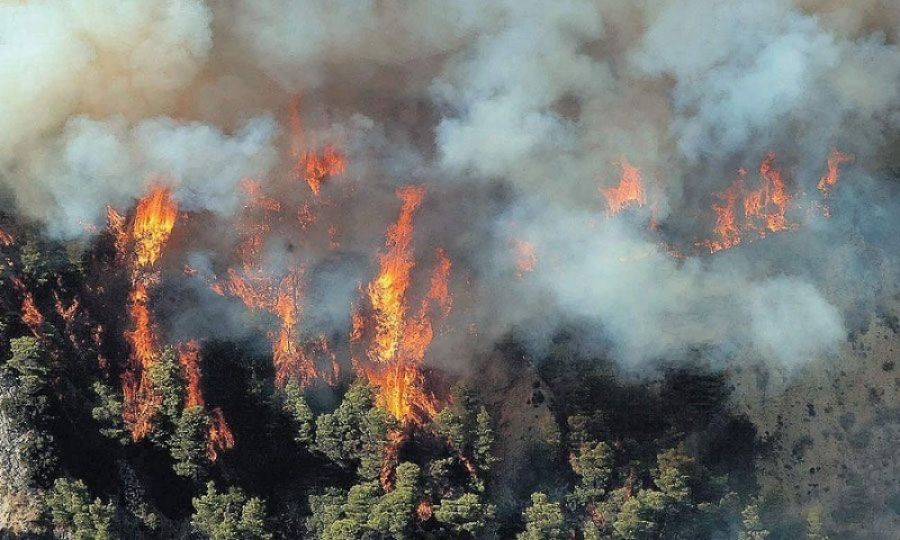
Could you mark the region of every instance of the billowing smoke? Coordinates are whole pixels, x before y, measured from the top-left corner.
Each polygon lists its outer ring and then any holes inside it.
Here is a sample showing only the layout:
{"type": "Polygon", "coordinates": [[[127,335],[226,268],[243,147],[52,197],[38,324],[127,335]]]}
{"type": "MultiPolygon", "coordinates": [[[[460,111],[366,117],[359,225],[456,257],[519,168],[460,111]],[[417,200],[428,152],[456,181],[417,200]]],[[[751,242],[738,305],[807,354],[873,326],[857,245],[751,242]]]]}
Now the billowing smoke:
{"type": "MultiPolygon", "coordinates": [[[[248,178],[303,226],[275,219],[261,253],[274,276],[299,263],[313,288],[304,299],[303,320],[346,336],[353,299],[375,270],[375,254],[400,207],[393,190],[404,184],[425,184],[428,194],[415,216],[417,269],[427,276],[434,248],[445,247],[453,260],[456,342],[473,340],[463,328],[477,325],[482,346],[516,329],[538,344],[567,324],[591,328],[605,350],[632,366],[704,345],[726,354],[738,347],[789,365],[836,350],[852,323],[856,310],[870,308],[893,277],[881,269],[893,267],[898,245],[884,231],[896,228],[890,167],[900,125],[900,8],[892,1],[793,0],[513,1],[203,1],[197,0],[10,2],[0,6],[0,180],[14,194],[18,211],[60,238],[84,237],[101,224],[107,204],[124,211],[154,182],[171,185],[183,211],[212,216],[192,226],[205,230],[181,245],[180,263],[199,268],[199,281],[233,263],[248,178]],[[792,194],[783,231],[756,231],[736,248],[711,254],[703,247],[717,221],[712,208],[744,169],[750,186],[770,151],[792,194]],[[347,166],[313,193],[297,173],[298,147],[319,150],[331,144],[346,156],[347,166]],[[627,211],[612,216],[601,190],[618,184],[625,163],[639,168],[644,191],[627,211]],[[852,155],[825,203],[817,185],[835,148],[852,155]],[[517,244],[533,248],[527,271],[518,271],[517,244]]],[[[214,317],[215,308],[190,313],[214,317]]]]}

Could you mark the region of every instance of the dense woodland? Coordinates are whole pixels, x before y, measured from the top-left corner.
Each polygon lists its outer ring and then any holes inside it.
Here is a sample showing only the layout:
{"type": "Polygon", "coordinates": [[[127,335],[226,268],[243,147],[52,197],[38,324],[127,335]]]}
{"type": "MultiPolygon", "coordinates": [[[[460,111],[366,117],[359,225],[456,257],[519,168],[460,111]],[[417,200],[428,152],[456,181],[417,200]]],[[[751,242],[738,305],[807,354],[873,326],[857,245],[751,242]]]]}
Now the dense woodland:
{"type": "MultiPolygon", "coordinates": [[[[628,380],[608,360],[580,357],[572,335],[560,335],[545,357],[530,359],[536,383],[531,399],[520,407],[548,407],[553,422],[529,436],[529,450],[520,456],[497,453],[497,438],[505,430],[476,380],[449,381],[441,411],[424,421],[400,423],[375,404],[372,387],[362,380],[345,381],[323,398],[321,389],[274,385],[271,358],[246,342],[204,342],[201,383],[207,404],[185,406],[185,374],[172,347],[164,350],[149,373],[158,402],[149,436],[135,444],[122,423],[121,343],[91,341],[89,333],[99,322],[112,329],[125,325],[117,282],[103,234],[90,246],[55,244],[23,227],[15,244],[4,246],[0,272],[0,414],[4,451],[3,497],[22,499],[20,531],[5,531],[9,538],[186,538],[235,539],[308,538],[327,539],[448,538],[591,539],[828,538],[818,511],[804,516],[784,516],[776,498],[759,496],[753,465],[767,447],[748,420],[730,411],[728,377],[699,367],[671,369],[650,380],[628,380]],[[233,448],[211,454],[205,437],[212,423],[211,404],[223,411],[233,433],[233,448]],[[525,474],[499,484],[494,474],[506,460],[519,461],[525,474]],[[22,315],[25,294],[44,317],[29,322],[22,315]],[[66,318],[62,307],[80,301],[79,316],[66,318]],[[500,494],[515,503],[496,504],[500,494]]],[[[525,356],[513,337],[496,347],[500,358],[521,359],[525,356]]]]}

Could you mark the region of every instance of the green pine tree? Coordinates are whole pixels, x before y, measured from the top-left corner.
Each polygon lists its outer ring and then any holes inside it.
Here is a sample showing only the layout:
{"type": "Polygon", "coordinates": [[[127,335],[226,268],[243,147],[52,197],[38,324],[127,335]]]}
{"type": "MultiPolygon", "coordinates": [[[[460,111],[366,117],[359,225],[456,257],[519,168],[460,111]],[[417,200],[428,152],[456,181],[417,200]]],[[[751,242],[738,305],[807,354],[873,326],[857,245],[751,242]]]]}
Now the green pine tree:
{"type": "Polygon", "coordinates": [[[478,494],[466,493],[456,498],[445,499],[434,507],[434,518],[443,524],[453,534],[453,538],[481,538],[483,533],[487,530],[494,520],[496,512],[494,505],[483,502],[478,494]]]}
{"type": "Polygon", "coordinates": [[[524,511],[523,515],[526,526],[525,531],[517,535],[517,540],[563,540],[569,537],[569,531],[564,518],[561,507],[558,503],[551,502],[545,494],[538,492],[531,495],[531,505],[524,511]]]}
{"type": "Polygon", "coordinates": [[[610,446],[603,442],[582,444],[570,461],[574,472],[581,478],[575,489],[575,498],[581,504],[593,504],[602,499],[605,495],[610,486],[614,462],[614,457],[610,446]]]}
{"type": "Polygon", "coordinates": [[[495,464],[497,460],[493,453],[493,447],[495,439],[495,435],[491,425],[491,418],[486,408],[482,405],[478,411],[475,421],[474,454],[475,461],[479,469],[484,472],[489,472],[495,464]]]}
{"type": "Polygon", "coordinates": [[[231,487],[225,492],[217,492],[213,482],[208,482],[206,493],[193,499],[194,514],[191,519],[191,524],[195,532],[203,538],[211,540],[270,540],[273,536],[266,530],[264,502],[254,497],[249,499],[237,488],[231,487]]]}
{"type": "Polygon", "coordinates": [[[310,495],[308,499],[309,503],[310,513],[305,525],[307,533],[312,537],[319,538],[324,538],[328,530],[337,520],[341,519],[342,511],[345,500],[345,493],[336,488],[328,487],[320,494],[310,495]]]}
{"type": "Polygon", "coordinates": [[[420,469],[416,464],[405,462],[397,466],[395,486],[392,491],[383,495],[374,506],[369,522],[369,527],[383,537],[398,539],[408,538],[410,534],[419,491],[420,469]]]}
{"type": "Polygon", "coordinates": [[[0,400],[0,407],[16,431],[26,435],[21,438],[20,449],[24,462],[28,468],[28,478],[33,485],[46,485],[51,479],[56,463],[55,442],[49,427],[52,418],[51,405],[52,388],[51,381],[57,369],[43,345],[35,339],[28,336],[11,340],[10,345],[11,355],[7,363],[0,370],[0,377],[10,389],[0,400]]]}
{"type": "Polygon", "coordinates": [[[285,386],[284,397],[284,409],[290,415],[295,427],[295,440],[302,445],[306,447],[310,447],[314,441],[315,417],[304,396],[301,388],[296,382],[291,381],[285,386]]]}
{"type": "Polygon", "coordinates": [[[51,520],[56,531],[69,536],[75,540],[109,540],[115,537],[115,509],[112,504],[102,502],[99,498],[91,502],[86,485],[80,480],[73,481],[65,478],[59,478],[54,483],[51,490],[47,493],[45,501],[51,516],[51,520]]]}
{"type": "Polygon", "coordinates": [[[206,438],[209,427],[209,418],[202,406],[194,406],[184,410],[176,425],[175,430],[169,442],[170,453],[174,461],[173,468],[177,475],[198,481],[206,476],[210,463],[207,455],[206,438]]]}

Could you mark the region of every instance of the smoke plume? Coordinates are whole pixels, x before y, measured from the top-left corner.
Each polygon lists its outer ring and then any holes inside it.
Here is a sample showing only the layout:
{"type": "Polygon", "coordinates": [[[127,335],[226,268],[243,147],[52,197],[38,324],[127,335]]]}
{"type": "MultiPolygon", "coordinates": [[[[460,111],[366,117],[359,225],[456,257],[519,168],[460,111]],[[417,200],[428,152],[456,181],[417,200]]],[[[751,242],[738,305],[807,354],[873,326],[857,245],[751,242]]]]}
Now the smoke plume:
{"type": "MultiPolygon", "coordinates": [[[[169,184],[182,212],[205,217],[190,222],[191,237],[173,246],[170,261],[199,270],[189,278],[201,289],[236,263],[250,180],[289,217],[270,218],[259,256],[276,282],[299,266],[308,285],[299,325],[313,333],[349,335],[353,300],[376,272],[386,231],[401,210],[394,190],[408,184],[424,185],[427,194],[414,215],[415,288],[425,288],[439,246],[450,254],[455,301],[450,334],[437,341],[432,362],[454,363],[463,342],[478,350],[513,330],[530,336],[536,346],[567,324],[590,328],[603,350],[633,367],[703,346],[727,355],[739,347],[788,366],[836,351],[860,310],[872,305],[891,281],[898,245],[888,231],[897,229],[892,162],[900,125],[900,11],[895,2],[824,0],[654,0],[637,3],[602,0],[458,2],[343,1],[47,0],[0,4],[0,183],[13,194],[18,212],[60,239],[87,238],[103,224],[107,205],[124,212],[154,183],[169,184]],[[749,190],[774,178],[765,164],[769,156],[789,196],[774,224],[746,216],[737,198],[741,242],[727,249],[710,249],[729,186],[749,190]],[[346,158],[346,168],[324,174],[320,193],[297,172],[302,152],[324,152],[328,146],[346,158]],[[631,166],[639,171],[641,188],[614,213],[606,197],[631,166]],[[820,187],[835,149],[853,156],[834,167],[839,181],[820,187]]],[[[190,298],[216,308],[191,307],[187,319],[215,318],[223,300],[208,291],[190,298]]],[[[196,321],[200,333],[217,325],[196,321]]]]}

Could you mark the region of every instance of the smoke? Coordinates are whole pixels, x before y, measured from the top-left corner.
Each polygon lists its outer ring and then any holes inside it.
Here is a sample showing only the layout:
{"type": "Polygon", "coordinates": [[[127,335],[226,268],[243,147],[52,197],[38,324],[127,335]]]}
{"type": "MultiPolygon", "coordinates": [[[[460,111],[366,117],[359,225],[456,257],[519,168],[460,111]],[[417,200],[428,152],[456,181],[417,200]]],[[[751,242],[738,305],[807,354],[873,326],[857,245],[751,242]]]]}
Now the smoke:
{"type": "Polygon", "coordinates": [[[183,211],[212,210],[216,231],[201,231],[182,257],[186,263],[203,254],[202,275],[220,274],[233,260],[233,230],[245,197],[240,181],[252,177],[294,217],[304,207],[317,218],[302,228],[283,219],[273,223],[264,251],[274,274],[301,263],[314,283],[302,309],[306,322],[346,336],[350,300],[376,269],[376,254],[400,205],[392,193],[400,184],[426,184],[429,196],[415,215],[417,272],[427,276],[434,247],[445,247],[453,260],[456,329],[475,323],[487,343],[516,328],[539,342],[573,320],[595,331],[604,348],[629,365],[639,365],[701,345],[727,352],[740,348],[788,365],[830,353],[840,345],[860,302],[876,302],[898,247],[883,233],[896,227],[887,170],[900,125],[900,13],[893,2],[821,0],[653,0],[634,4],[608,0],[456,2],[251,1],[150,0],[126,2],[69,0],[0,4],[0,181],[14,193],[19,211],[59,237],[72,238],[101,223],[105,205],[126,209],[154,180],[171,184],[183,211]],[[752,173],[773,150],[796,199],[787,216],[795,228],[709,257],[694,246],[711,234],[712,204],[742,168],[752,173]],[[297,143],[314,150],[331,143],[348,155],[347,172],[325,183],[319,199],[296,176],[297,143]],[[616,184],[623,158],[639,167],[651,199],[620,216],[608,216],[600,189],[616,184]],[[856,162],[843,168],[825,220],[812,204],[831,149],[854,153],[856,162]],[[516,277],[515,241],[533,244],[537,260],[532,271],[516,277]],[[834,253],[869,254],[862,260],[843,260],[834,253]]]}

